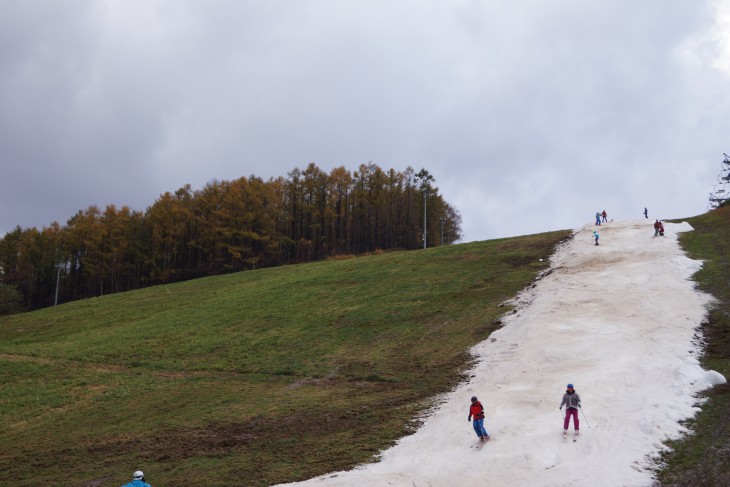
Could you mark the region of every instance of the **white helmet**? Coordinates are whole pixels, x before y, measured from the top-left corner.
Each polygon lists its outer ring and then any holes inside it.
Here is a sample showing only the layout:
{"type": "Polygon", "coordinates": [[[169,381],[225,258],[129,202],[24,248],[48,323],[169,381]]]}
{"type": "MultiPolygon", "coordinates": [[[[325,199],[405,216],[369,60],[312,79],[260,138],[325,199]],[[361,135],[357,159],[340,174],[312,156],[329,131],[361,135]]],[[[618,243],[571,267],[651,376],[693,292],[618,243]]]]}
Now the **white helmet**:
{"type": "Polygon", "coordinates": [[[135,471],[133,475],[133,480],[143,480],[144,478],[144,473],[141,471],[135,471]]]}

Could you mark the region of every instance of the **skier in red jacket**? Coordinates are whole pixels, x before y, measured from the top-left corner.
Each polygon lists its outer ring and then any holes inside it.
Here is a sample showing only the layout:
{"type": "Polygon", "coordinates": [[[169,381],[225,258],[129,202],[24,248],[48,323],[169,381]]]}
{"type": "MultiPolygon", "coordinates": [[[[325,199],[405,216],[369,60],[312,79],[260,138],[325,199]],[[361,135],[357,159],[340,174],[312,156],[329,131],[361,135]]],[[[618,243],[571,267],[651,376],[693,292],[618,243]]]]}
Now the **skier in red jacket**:
{"type": "Polygon", "coordinates": [[[472,421],[473,416],[473,427],[477,435],[481,441],[485,441],[489,439],[489,435],[484,426],[484,420],[485,416],[484,412],[484,408],[475,395],[471,399],[471,405],[469,410],[468,421],[472,421]]]}

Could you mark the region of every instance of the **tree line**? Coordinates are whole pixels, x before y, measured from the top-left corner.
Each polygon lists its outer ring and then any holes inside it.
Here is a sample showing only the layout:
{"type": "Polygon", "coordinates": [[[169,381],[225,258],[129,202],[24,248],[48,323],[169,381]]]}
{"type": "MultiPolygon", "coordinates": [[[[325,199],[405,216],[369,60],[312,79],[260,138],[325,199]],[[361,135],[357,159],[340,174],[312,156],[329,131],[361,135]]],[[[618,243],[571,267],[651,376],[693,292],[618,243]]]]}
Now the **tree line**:
{"type": "Polygon", "coordinates": [[[424,210],[427,230],[426,241],[429,246],[453,243],[461,238],[461,216],[441,196],[433,178],[426,169],[384,170],[374,164],[363,164],[353,173],[341,166],[325,173],[313,163],[302,170],[295,168],[287,176],[263,180],[255,176],[244,177],[231,181],[211,181],[201,190],[192,190],[188,184],[173,193],[165,192],[144,212],[109,205],[103,210],[96,206],[79,211],[62,226],[56,222],[42,229],[17,227],[0,239],[0,314],[40,308],[63,302],[199,277],[251,269],[320,260],[340,255],[362,254],[379,250],[423,248],[424,210]]]}

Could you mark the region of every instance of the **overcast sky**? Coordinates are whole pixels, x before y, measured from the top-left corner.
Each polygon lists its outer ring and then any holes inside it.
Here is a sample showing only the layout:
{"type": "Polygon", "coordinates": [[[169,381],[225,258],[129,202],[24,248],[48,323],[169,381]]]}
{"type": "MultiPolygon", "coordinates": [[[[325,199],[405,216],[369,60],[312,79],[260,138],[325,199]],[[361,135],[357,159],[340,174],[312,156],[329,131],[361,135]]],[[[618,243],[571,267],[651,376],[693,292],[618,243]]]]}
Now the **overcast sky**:
{"type": "Polygon", "coordinates": [[[41,228],[56,220],[62,224],[78,210],[111,204],[144,211],[161,194],[189,183],[197,190],[213,179],[229,180],[244,176],[276,177],[313,162],[326,171],[341,165],[351,170],[371,161],[386,169],[427,168],[444,195],[463,215],[463,242],[582,226],[604,208],[613,219],[639,218],[646,205],[652,218],[679,218],[704,213],[725,152],[730,153],[730,2],[695,0],[489,0],[477,1],[380,0],[219,1],[152,0],[26,1],[0,0],[0,236],[16,226],[41,228]]]}

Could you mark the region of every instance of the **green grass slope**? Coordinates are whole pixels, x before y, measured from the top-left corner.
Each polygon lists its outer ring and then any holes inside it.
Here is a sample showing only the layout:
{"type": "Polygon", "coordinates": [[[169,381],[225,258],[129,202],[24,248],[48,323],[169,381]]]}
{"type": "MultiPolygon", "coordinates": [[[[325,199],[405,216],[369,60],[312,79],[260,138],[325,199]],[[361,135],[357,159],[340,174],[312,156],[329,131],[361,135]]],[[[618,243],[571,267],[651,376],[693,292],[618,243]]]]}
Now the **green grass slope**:
{"type": "MultiPolygon", "coordinates": [[[[704,368],[715,370],[730,378],[730,206],[725,206],[702,215],[687,219],[695,231],[682,234],[679,241],[690,257],[704,261],[703,267],[693,278],[698,284],[699,288],[715,297],[717,301],[712,307],[702,330],[706,341],[706,350],[701,362],[704,368]]],[[[711,388],[705,395],[707,401],[702,407],[702,411],[689,425],[695,433],[683,440],[669,443],[675,451],[665,456],[667,466],[659,473],[659,480],[662,486],[685,486],[724,487],[730,484],[730,385],[725,384],[711,388]]]]}
{"type": "Polygon", "coordinates": [[[471,360],[467,349],[488,336],[498,325],[505,308],[498,305],[527,286],[547,265],[556,244],[570,235],[566,230],[530,236],[261,270],[208,278],[71,303],[31,313],[0,318],[0,472],[14,487],[70,485],[117,486],[129,480],[133,470],[143,469],[153,485],[259,486],[302,479],[366,462],[412,428],[414,419],[440,395],[460,381],[471,360]]]}

